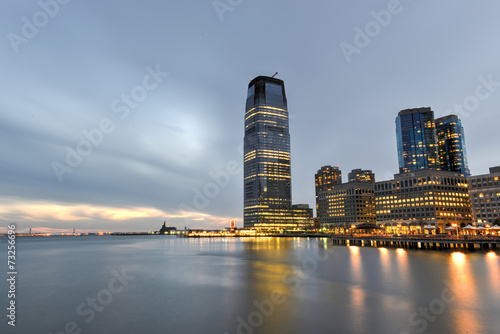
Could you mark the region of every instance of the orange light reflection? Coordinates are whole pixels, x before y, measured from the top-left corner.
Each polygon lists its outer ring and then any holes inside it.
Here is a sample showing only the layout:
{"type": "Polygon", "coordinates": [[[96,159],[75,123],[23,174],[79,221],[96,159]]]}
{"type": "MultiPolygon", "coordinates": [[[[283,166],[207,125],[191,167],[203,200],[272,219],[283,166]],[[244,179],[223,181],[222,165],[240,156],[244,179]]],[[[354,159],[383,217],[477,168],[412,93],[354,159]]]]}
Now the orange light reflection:
{"type": "Polygon", "coordinates": [[[450,308],[454,318],[455,329],[451,332],[459,334],[478,333],[482,327],[480,324],[480,316],[474,312],[479,308],[478,304],[476,284],[473,280],[469,264],[469,260],[466,254],[459,252],[453,252],[450,256],[450,274],[451,288],[454,298],[453,304],[457,303],[457,307],[450,308]]]}
{"type": "Polygon", "coordinates": [[[494,252],[488,252],[486,255],[486,260],[488,268],[489,276],[489,288],[492,294],[496,295],[497,301],[500,296],[500,271],[499,256],[494,252]]]}

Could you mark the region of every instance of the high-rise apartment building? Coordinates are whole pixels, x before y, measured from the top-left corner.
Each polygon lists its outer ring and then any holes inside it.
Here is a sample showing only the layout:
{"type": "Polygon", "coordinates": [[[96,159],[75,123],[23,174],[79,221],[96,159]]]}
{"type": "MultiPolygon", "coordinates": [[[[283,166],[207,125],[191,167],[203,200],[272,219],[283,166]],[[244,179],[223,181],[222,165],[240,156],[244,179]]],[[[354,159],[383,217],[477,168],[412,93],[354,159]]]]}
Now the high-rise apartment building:
{"type": "Polygon", "coordinates": [[[246,103],[244,149],[244,227],[269,228],[275,228],[280,229],[301,227],[312,223],[312,215],[309,210],[299,207],[292,208],[291,189],[289,117],[287,107],[287,101],[283,80],[271,77],[259,76],[249,83],[246,103]]]}
{"type": "Polygon", "coordinates": [[[396,119],[396,129],[399,167],[400,173],[404,173],[421,169],[440,169],[434,113],[430,108],[417,108],[413,109],[408,109],[400,111],[396,119]]]}
{"type": "Polygon", "coordinates": [[[441,170],[445,170],[459,172],[466,176],[470,176],[470,171],[468,167],[468,163],[465,142],[464,131],[460,119],[455,115],[450,115],[435,119],[440,165],[441,170]]]}

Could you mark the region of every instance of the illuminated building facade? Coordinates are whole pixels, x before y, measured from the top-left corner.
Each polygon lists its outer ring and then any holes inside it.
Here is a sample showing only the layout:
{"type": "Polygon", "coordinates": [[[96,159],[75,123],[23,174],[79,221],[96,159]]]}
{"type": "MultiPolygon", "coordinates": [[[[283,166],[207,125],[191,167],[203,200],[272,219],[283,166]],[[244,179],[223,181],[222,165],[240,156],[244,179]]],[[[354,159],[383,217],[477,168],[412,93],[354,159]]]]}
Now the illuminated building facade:
{"type": "Polygon", "coordinates": [[[292,208],[291,192],[290,145],[289,122],[284,82],[279,79],[263,76],[259,76],[249,83],[246,103],[244,149],[244,227],[252,227],[270,229],[284,229],[301,227],[307,219],[307,224],[312,224],[312,212],[306,220],[303,208],[292,208]]]}
{"type": "Polygon", "coordinates": [[[426,169],[407,173],[396,174],[394,179],[375,183],[376,220],[378,224],[397,222],[419,226],[432,223],[438,227],[444,232],[444,228],[456,222],[463,225],[473,222],[467,178],[460,173],[426,169]]]}
{"type": "Polygon", "coordinates": [[[313,213],[313,209],[307,204],[297,204],[292,206],[290,210],[291,220],[288,224],[291,224],[293,228],[302,229],[312,228],[314,224],[313,213]]]}
{"type": "Polygon", "coordinates": [[[430,108],[417,108],[413,109],[408,109],[400,111],[396,119],[396,129],[399,167],[400,173],[404,173],[421,169],[440,169],[434,113],[430,108]]]}
{"type": "Polygon", "coordinates": [[[315,175],[316,195],[320,191],[333,190],[334,186],[342,184],[342,173],[338,166],[324,166],[319,169],[315,175]]]}
{"type": "Polygon", "coordinates": [[[444,170],[459,172],[466,176],[470,176],[470,169],[469,171],[465,142],[464,131],[460,119],[455,115],[447,115],[449,116],[442,117],[435,120],[440,164],[441,169],[444,170]]]}
{"type": "Polygon", "coordinates": [[[490,168],[490,174],[471,176],[468,178],[470,186],[470,193],[474,218],[475,222],[482,224],[494,224],[496,219],[499,219],[500,215],[500,167],[490,168]]]}
{"type": "Polygon", "coordinates": [[[336,185],[325,189],[316,186],[318,211],[316,216],[320,219],[321,226],[329,229],[339,227],[348,228],[351,224],[366,223],[375,223],[376,219],[374,192],[374,182],[369,180],[374,180],[374,174],[369,171],[363,171],[359,169],[351,172],[354,180],[350,182],[336,185]],[[367,173],[360,172],[370,172],[371,174],[369,178],[364,177],[367,173]],[[359,174],[359,178],[353,177],[359,174]]]}
{"type": "Polygon", "coordinates": [[[336,186],[342,184],[342,174],[340,169],[336,166],[324,166],[319,169],[315,175],[315,184],[316,206],[316,211],[317,217],[326,215],[326,209],[323,205],[326,201],[319,201],[319,192],[331,190],[336,186]]]}
{"type": "Polygon", "coordinates": [[[348,178],[349,182],[375,182],[375,174],[370,170],[354,169],[348,174],[348,178]]]}

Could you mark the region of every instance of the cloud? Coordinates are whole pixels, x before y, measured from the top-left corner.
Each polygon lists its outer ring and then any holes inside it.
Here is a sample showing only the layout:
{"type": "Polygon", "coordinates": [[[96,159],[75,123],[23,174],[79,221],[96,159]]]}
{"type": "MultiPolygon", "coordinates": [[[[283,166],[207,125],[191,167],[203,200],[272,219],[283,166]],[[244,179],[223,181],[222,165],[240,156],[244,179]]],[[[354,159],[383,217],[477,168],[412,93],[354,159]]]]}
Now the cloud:
{"type": "MultiPolygon", "coordinates": [[[[29,200],[5,197],[0,197],[0,221],[5,221],[4,226],[13,223],[18,225],[23,231],[31,226],[57,225],[63,227],[49,227],[55,231],[67,233],[69,229],[77,226],[77,230],[86,232],[107,230],[109,226],[121,227],[120,231],[146,231],[159,229],[161,223],[165,220],[172,226],[180,228],[184,226],[191,228],[219,228],[229,226],[230,217],[221,217],[199,212],[179,211],[165,211],[150,207],[116,207],[80,204],[76,204],[34,200],[29,200]],[[96,227],[89,229],[85,226],[91,226],[96,227]]],[[[49,231],[44,227],[36,227],[36,232],[49,231]]],[[[0,227],[0,232],[5,232],[7,227],[0,227]]]]}
{"type": "Polygon", "coordinates": [[[2,203],[0,206],[0,219],[9,219],[16,217],[28,221],[39,222],[48,220],[61,221],[100,220],[113,220],[118,221],[138,218],[163,217],[171,217],[175,216],[154,208],[136,207],[124,208],[97,206],[93,206],[82,204],[65,204],[43,201],[34,201],[30,202],[22,201],[18,201],[6,198],[2,198],[2,203]]]}

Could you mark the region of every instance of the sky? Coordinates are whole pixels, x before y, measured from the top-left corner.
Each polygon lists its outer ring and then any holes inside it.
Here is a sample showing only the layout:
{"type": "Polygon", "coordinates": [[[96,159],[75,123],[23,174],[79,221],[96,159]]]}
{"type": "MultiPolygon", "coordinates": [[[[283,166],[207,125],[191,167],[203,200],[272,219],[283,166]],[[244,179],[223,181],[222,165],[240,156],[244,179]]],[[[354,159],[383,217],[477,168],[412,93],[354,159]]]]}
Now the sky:
{"type": "Polygon", "coordinates": [[[437,117],[455,113],[461,118],[465,133],[469,165],[472,175],[487,174],[489,167],[500,165],[498,126],[500,122],[500,46],[498,42],[500,2],[492,0],[477,2],[466,0],[314,1],[274,0],[110,1],[84,0],[4,0],[0,14],[0,149],[0,232],[15,222],[18,231],[50,232],[139,231],[158,230],[163,223],[180,228],[222,228],[230,225],[231,217],[242,228],[243,202],[243,169],[242,146],[246,92],[250,80],[260,75],[274,75],[285,82],[290,120],[292,163],[292,203],[305,203],[315,207],[314,174],[323,165],[340,166],[345,182],[348,172],[354,168],[372,169],[378,181],[391,179],[398,169],[394,118],[402,108],[431,107],[437,117]]]}

